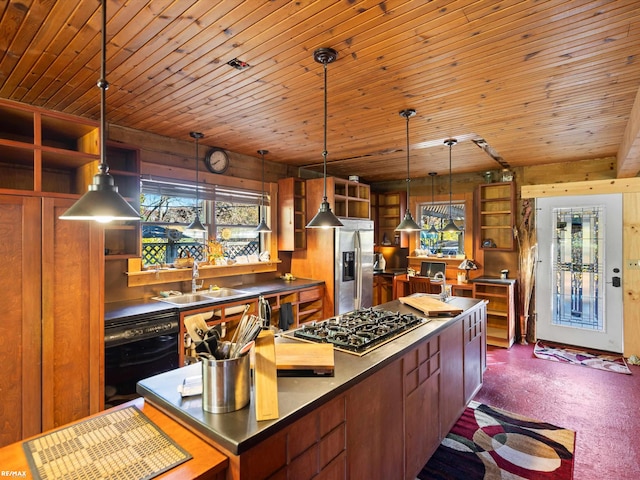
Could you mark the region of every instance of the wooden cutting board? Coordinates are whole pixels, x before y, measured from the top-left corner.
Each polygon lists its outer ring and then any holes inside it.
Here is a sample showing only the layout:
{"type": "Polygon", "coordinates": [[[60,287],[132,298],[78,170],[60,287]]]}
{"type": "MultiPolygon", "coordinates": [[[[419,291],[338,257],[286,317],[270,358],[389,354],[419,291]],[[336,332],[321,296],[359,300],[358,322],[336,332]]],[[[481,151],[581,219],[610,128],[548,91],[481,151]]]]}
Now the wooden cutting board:
{"type": "Polygon", "coordinates": [[[442,316],[446,315],[450,316],[454,316],[463,312],[463,309],[455,307],[449,304],[427,295],[419,296],[399,297],[399,301],[423,312],[428,316],[442,316]]]}
{"type": "Polygon", "coordinates": [[[275,345],[273,332],[269,330],[263,330],[258,336],[255,341],[254,352],[254,391],[256,420],[259,421],[275,419],[279,418],[278,397],[277,374],[275,359],[275,345]]]}
{"type": "Polygon", "coordinates": [[[291,375],[295,374],[306,375],[333,375],[334,371],[334,350],[332,344],[296,342],[294,343],[279,343],[275,344],[276,364],[279,375],[291,375]]]}

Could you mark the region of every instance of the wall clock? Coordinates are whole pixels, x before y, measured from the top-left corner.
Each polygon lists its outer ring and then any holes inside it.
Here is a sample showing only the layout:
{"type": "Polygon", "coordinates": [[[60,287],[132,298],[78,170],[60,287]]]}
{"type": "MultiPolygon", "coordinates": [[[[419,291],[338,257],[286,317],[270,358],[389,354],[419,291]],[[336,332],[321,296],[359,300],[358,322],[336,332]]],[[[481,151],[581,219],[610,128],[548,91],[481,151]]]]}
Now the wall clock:
{"type": "Polygon", "coordinates": [[[209,171],[215,174],[220,174],[224,173],[227,169],[229,165],[230,161],[228,153],[224,149],[216,147],[213,147],[206,153],[205,158],[205,164],[209,171]]]}

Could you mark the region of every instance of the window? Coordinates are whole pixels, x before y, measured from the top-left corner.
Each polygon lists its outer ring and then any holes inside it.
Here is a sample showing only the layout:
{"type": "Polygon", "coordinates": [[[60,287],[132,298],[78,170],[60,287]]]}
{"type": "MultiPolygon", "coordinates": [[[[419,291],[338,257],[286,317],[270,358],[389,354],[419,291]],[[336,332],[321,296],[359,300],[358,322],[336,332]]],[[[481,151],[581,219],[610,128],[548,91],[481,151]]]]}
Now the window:
{"type": "Polygon", "coordinates": [[[451,204],[451,209],[449,202],[435,202],[433,203],[424,203],[418,204],[419,212],[420,225],[422,229],[420,233],[420,249],[427,255],[436,255],[441,254],[445,256],[449,256],[464,255],[465,213],[465,202],[455,202],[451,204]],[[461,230],[458,232],[443,232],[442,230],[448,222],[450,214],[456,226],[461,230]]]}
{"type": "MultiPolygon", "coordinates": [[[[176,258],[191,257],[199,261],[211,260],[217,263],[230,264],[250,260],[250,256],[258,255],[262,249],[260,236],[256,229],[259,222],[259,211],[262,192],[210,185],[201,185],[198,194],[199,199],[197,207],[200,219],[208,232],[207,239],[191,237],[185,233],[185,229],[195,217],[196,202],[194,184],[186,181],[149,177],[141,179],[142,244],[143,266],[172,264],[176,258]]],[[[265,209],[268,213],[269,199],[267,195],[264,200],[265,209]]]]}

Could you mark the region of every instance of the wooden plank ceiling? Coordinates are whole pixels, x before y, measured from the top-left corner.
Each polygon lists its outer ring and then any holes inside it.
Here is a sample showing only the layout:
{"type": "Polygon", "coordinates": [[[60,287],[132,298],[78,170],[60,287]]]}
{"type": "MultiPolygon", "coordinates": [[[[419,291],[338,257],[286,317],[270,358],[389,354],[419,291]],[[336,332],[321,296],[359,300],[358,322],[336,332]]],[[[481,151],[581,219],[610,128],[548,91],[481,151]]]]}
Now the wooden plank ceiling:
{"type": "MultiPolygon", "coordinates": [[[[414,108],[418,113],[409,123],[411,177],[427,177],[429,171],[448,174],[449,156],[443,141],[452,136],[460,141],[452,150],[453,173],[501,169],[492,155],[512,167],[617,156],[640,84],[640,10],[637,0],[595,1],[573,0],[522,1],[514,0],[388,0],[292,1],[188,0],[108,0],[107,98],[108,122],[188,141],[192,129],[206,133],[202,143],[257,157],[257,149],[268,149],[267,160],[321,170],[323,145],[323,66],[313,60],[313,51],[319,47],[336,48],[339,58],[328,66],[328,172],[337,176],[359,175],[367,183],[406,178],[406,120],[398,115],[401,109],[414,108]],[[241,71],[226,64],[235,58],[250,65],[241,71]],[[484,150],[472,141],[484,139],[484,150]]],[[[99,114],[100,3],[96,0],[22,1],[0,2],[0,97],[95,119],[99,114]]],[[[627,169],[625,176],[635,176],[639,167],[627,169]]],[[[625,148],[637,156],[639,148],[625,148]]],[[[633,144],[637,131],[626,142],[633,144]]]]}

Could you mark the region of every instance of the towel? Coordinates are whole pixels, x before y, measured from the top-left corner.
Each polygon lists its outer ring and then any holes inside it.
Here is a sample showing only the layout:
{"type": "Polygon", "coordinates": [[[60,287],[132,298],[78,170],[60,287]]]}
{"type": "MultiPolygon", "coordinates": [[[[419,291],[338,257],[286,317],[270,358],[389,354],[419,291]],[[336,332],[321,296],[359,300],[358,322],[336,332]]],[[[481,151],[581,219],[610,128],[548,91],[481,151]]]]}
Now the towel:
{"type": "Polygon", "coordinates": [[[293,325],[294,321],[292,303],[283,303],[280,309],[279,328],[282,330],[289,330],[290,326],[293,325]]]}

